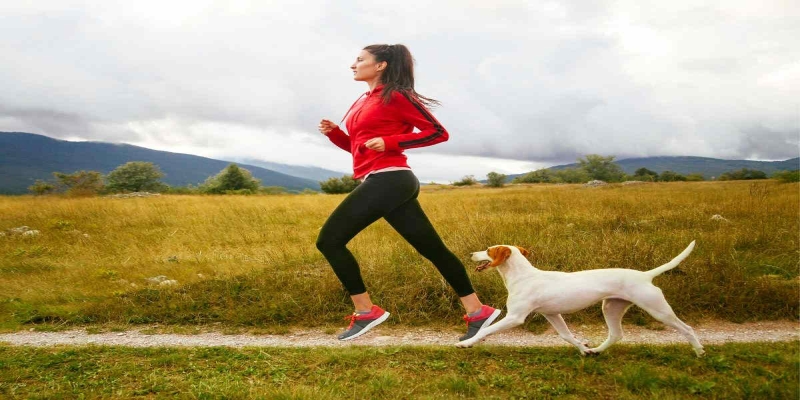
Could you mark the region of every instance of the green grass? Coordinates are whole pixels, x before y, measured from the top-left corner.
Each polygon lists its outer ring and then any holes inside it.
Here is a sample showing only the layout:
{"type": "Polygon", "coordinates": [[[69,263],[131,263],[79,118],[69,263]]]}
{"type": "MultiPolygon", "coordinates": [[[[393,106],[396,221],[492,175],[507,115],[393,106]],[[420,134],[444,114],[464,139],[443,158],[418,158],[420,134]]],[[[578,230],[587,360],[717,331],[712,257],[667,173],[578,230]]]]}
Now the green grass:
{"type": "MultiPolygon", "coordinates": [[[[342,316],[352,311],[349,299],[314,243],[319,229],[343,195],[281,195],[273,196],[165,196],[133,199],[33,197],[0,197],[0,231],[24,225],[42,231],[38,237],[0,236],[0,329],[16,329],[45,324],[50,328],[89,324],[165,324],[196,325],[219,323],[225,326],[281,330],[288,326],[341,324],[342,316]],[[161,274],[179,282],[167,288],[146,281],[161,274]]],[[[483,302],[502,307],[507,294],[497,272],[475,273],[468,254],[496,244],[519,245],[533,251],[529,259],[540,269],[571,271],[595,268],[649,269],[669,261],[695,239],[698,247],[679,268],[656,279],[678,316],[690,323],[709,318],[738,321],[800,318],[800,243],[800,191],[797,184],[734,182],[664,183],[630,186],[613,185],[592,189],[574,185],[536,185],[507,187],[503,189],[427,187],[419,199],[447,246],[464,262],[483,302]],[[720,214],[729,222],[709,220],[714,214],[720,214]]],[[[461,325],[459,300],[430,263],[419,255],[382,220],[355,237],[349,246],[360,263],[373,300],[394,314],[389,323],[411,325],[461,325]]],[[[600,306],[571,315],[571,322],[601,322],[600,306]]],[[[633,307],[628,319],[646,325],[651,318],[633,307]]]]}
{"type": "Polygon", "coordinates": [[[511,399],[515,398],[630,399],[646,398],[763,399],[798,399],[800,342],[787,343],[731,344],[707,347],[708,355],[698,360],[685,346],[618,346],[596,357],[582,358],[572,348],[506,348],[486,346],[467,350],[441,347],[397,347],[381,348],[355,347],[342,349],[214,348],[170,348],[78,347],[39,348],[0,346],[0,397],[37,399],[123,397],[176,398],[353,399],[452,398],[511,399]]]}

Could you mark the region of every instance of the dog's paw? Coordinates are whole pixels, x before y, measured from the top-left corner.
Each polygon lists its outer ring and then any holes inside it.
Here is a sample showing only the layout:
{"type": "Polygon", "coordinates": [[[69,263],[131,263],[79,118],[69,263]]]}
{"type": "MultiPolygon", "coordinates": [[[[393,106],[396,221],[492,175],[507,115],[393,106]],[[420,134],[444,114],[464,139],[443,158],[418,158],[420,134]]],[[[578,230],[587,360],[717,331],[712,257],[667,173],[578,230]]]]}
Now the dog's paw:
{"type": "Polygon", "coordinates": [[[474,343],[469,340],[465,340],[465,341],[458,342],[455,346],[459,348],[468,348],[472,347],[474,343]]]}
{"type": "Polygon", "coordinates": [[[695,349],[696,356],[699,358],[702,358],[705,353],[705,351],[701,348],[699,349],[695,349]]]}
{"type": "Polygon", "coordinates": [[[595,357],[593,356],[598,356],[600,353],[592,349],[587,349],[583,354],[583,355],[588,356],[595,357]]]}

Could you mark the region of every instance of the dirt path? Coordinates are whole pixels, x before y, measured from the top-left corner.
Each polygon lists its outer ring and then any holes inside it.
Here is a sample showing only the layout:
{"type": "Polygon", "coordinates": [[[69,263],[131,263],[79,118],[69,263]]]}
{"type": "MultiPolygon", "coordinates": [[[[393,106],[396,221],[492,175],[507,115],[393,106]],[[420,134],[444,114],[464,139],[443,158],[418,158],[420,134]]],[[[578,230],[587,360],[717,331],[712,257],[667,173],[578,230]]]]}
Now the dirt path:
{"type": "MultiPolygon", "coordinates": [[[[350,342],[337,341],[334,335],[318,330],[302,330],[283,335],[224,334],[217,332],[212,332],[188,335],[184,334],[147,334],[137,330],[91,334],[82,329],[58,332],[19,332],[0,334],[0,341],[19,346],[89,345],[111,345],[137,347],[160,347],[169,346],[190,347],[213,346],[241,347],[258,346],[283,347],[343,347],[355,345],[378,346],[411,345],[453,345],[461,333],[448,330],[440,331],[421,328],[402,330],[396,327],[379,327],[370,333],[350,342]]],[[[727,322],[709,322],[693,326],[702,344],[718,344],[736,342],[763,342],[794,341],[800,339],[800,321],[768,321],[754,323],[738,324],[727,322]]],[[[490,345],[515,346],[568,346],[551,328],[539,335],[516,328],[487,338],[484,343],[490,345]]],[[[632,325],[624,325],[625,335],[620,344],[663,344],[686,343],[685,339],[672,329],[652,330],[632,325]]],[[[606,327],[601,325],[591,326],[581,325],[571,327],[576,336],[587,339],[592,344],[600,344],[607,335],[606,327]]]]}

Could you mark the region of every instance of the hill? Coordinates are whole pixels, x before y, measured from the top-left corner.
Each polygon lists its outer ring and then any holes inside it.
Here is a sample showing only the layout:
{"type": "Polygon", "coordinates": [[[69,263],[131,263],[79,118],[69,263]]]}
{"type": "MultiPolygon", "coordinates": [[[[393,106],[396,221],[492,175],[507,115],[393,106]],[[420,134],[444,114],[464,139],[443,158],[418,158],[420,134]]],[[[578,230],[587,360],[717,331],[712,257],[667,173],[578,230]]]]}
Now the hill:
{"type": "MultiPolygon", "coordinates": [[[[20,132],[0,132],[0,194],[23,194],[36,179],[51,180],[53,171],[69,173],[80,170],[94,170],[106,174],[120,165],[130,161],[140,161],[153,162],[165,173],[164,182],[173,186],[196,185],[225,168],[231,162],[192,155],[153,150],[132,145],[95,142],[74,142],[59,140],[40,135],[20,132]]],[[[291,190],[300,191],[304,189],[320,190],[318,181],[288,175],[253,165],[238,164],[250,171],[265,186],[281,186],[291,190]]]]}
{"type": "Polygon", "coordinates": [[[296,177],[314,180],[315,181],[323,181],[332,178],[339,178],[343,176],[352,174],[352,172],[348,173],[330,170],[316,167],[291,165],[259,160],[245,158],[245,159],[238,160],[245,164],[253,165],[296,177]]]}
{"type": "MultiPolygon", "coordinates": [[[[782,161],[727,160],[703,157],[685,156],[659,156],[657,157],[631,158],[614,161],[622,168],[624,172],[632,175],[638,168],[645,168],[659,173],[668,170],[682,174],[700,173],[707,179],[714,178],[725,172],[737,170],[744,168],[763,171],[768,175],[781,170],[795,170],[800,168],[800,157],[782,161]]],[[[559,170],[577,167],[577,163],[549,167],[550,170],[559,170]]],[[[508,175],[508,181],[525,174],[508,175]]]]}

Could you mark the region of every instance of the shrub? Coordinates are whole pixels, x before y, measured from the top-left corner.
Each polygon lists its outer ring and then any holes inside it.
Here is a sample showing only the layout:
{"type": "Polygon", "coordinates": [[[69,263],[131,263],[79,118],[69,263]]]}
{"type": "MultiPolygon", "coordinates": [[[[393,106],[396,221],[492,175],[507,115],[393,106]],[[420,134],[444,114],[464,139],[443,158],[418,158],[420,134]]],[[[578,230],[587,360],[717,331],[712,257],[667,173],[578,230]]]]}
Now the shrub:
{"type": "Polygon", "coordinates": [[[705,180],[704,176],[700,173],[692,173],[688,175],[686,175],[686,180],[689,181],[703,181],[705,180]]]}
{"type": "Polygon", "coordinates": [[[37,195],[42,195],[52,193],[56,189],[55,185],[45,181],[40,180],[36,180],[34,184],[28,187],[28,190],[37,195]]]}
{"type": "Polygon", "coordinates": [[[134,161],[123,164],[112,171],[106,176],[107,185],[106,187],[109,192],[139,192],[143,191],[152,192],[164,192],[168,187],[159,180],[165,175],[160,171],[159,167],[150,162],[134,161]]]}
{"type": "Polygon", "coordinates": [[[613,162],[615,156],[609,156],[605,157],[595,154],[590,154],[585,156],[585,159],[579,158],[578,161],[580,168],[586,171],[590,179],[595,180],[601,180],[607,182],[617,182],[622,180],[624,176],[624,173],[619,165],[613,162]]]}
{"type": "Polygon", "coordinates": [[[253,178],[250,172],[244,168],[240,168],[235,164],[231,164],[216,175],[207,179],[200,187],[200,191],[204,193],[217,194],[227,194],[236,193],[241,190],[246,189],[254,192],[258,190],[260,183],[257,179],[253,178]]]}
{"type": "Polygon", "coordinates": [[[514,178],[512,182],[515,183],[548,183],[552,182],[555,177],[554,173],[548,169],[539,169],[514,178]]]}
{"type": "Polygon", "coordinates": [[[588,172],[580,168],[566,168],[566,169],[555,171],[555,177],[552,182],[575,183],[585,183],[592,179],[591,178],[588,172]]]}
{"type": "Polygon", "coordinates": [[[88,171],[82,170],[69,174],[58,172],[53,173],[54,177],[58,180],[58,186],[66,190],[66,193],[71,196],[93,196],[103,191],[104,185],[101,173],[96,171],[88,171]]]}
{"type": "Polygon", "coordinates": [[[491,172],[487,174],[488,183],[486,184],[491,187],[503,187],[505,183],[506,179],[506,175],[494,172],[491,172]]]}
{"type": "Polygon", "coordinates": [[[718,180],[743,180],[762,179],[766,179],[767,177],[765,173],[761,171],[757,170],[752,170],[745,168],[741,168],[743,169],[733,171],[725,172],[719,176],[718,180]]]}
{"type": "Polygon", "coordinates": [[[360,181],[353,179],[353,175],[345,175],[340,178],[331,178],[325,181],[320,182],[320,187],[323,192],[330,194],[337,194],[348,193],[354,190],[360,183],[360,181]]]}
{"type": "Polygon", "coordinates": [[[633,176],[633,180],[646,181],[656,181],[658,177],[658,173],[643,167],[635,171],[633,176]]]}
{"type": "Polygon", "coordinates": [[[474,177],[473,175],[467,175],[462,178],[462,180],[458,181],[452,183],[453,186],[469,186],[477,184],[478,182],[474,177]]]}
{"type": "Polygon", "coordinates": [[[776,179],[782,183],[799,182],[800,180],[800,170],[794,170],[792,171],[779,171],[774,173],[771,178],[776,179]]]}
{"type": "Polygon", "coordinates": [[[687,179],[686,177],[682,175],[672,171],[666,170],[661,173],[658,177],[658,181],[665,182],[682,181],[686,181],[687,179]]]}

